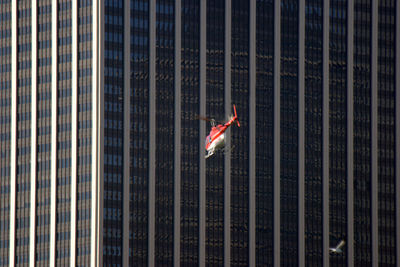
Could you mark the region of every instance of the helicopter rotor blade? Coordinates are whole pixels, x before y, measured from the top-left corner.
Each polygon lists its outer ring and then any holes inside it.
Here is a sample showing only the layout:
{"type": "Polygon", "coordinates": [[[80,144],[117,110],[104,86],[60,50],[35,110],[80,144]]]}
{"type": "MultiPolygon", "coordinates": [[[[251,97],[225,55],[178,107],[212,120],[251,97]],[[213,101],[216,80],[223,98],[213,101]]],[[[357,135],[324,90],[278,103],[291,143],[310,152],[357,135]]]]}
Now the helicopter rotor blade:
{"type": "Polygon", "coordinates": [[[207,121],[211,121],[214,119],[206,118],[208,117],[198,115],[197,118],[197,119],[207,121]]]}
{"type": "Polygon", "coordinates": [[[216,121],[218,120],[213,119],[203,116],[198,115],[197,118],[197,119],[206,121],[211,122],[215,122],[217,124],[224,124],[224,122],[216,121]]]}

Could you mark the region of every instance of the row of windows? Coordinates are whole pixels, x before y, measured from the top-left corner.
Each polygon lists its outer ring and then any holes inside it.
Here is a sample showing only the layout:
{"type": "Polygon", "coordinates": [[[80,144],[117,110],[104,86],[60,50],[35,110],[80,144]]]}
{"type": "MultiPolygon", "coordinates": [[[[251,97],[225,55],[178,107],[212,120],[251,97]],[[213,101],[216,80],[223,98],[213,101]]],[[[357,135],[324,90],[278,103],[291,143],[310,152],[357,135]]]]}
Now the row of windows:
{"type": "MultiPolygon", "coordinates": [[[[49,188],[51,185],[51,181],[49,179],[45,179],[43,180],[38,180],[37,183],[37,187],[38,189],[49,188]]],[[[48,166],[50,166],[50,160],[49,160],[47,161],[46,161],[48,166]]],[[[37,163],[40,164],[40,162],[37,163]]]]}
{"type": "MultiPolygon", "coordinates": [[[[123,59],[123,52],[118,50],[113,50],[105,49],[104,52],[105,59],[123,59]]],[[[91,52],[90,50],[90,58],[92,57],[91,52]]]]}
{"type": "MultiPolygon", "coordinates": [[[[0,194],[6,194],[10,193],[10,186],[8,185],[1,185],[0,188],[0,194]]],[[[0,222],[0,226],[2,225],[0,222]]]]}
{"type": "Polygon", "coordinates": [[[17,138],[20,139],[25,138],[29,138],[31,135],[31,131],[30,129],[27,129],[23,130],[18,130],[17,134],[17,138]]]}
{"type": "Polygon", "coordinates": [[[56,222],[59,223],[66,223],[70,222],[70,212],[68,211],[66,212],[58,212],[56,218],[56,222]]]}
{"type": "Polygon", "coordinates": [[[20,87],[30,86],[31,84],[31,77],[27,77],[29,78],[21,78],[17,80],[17,86],[20,87]]]}
{"type": "MultiPolygon", "coordinates": [[[[71,36],[68,36],[64,37],[58,37],[57,41],[58,46],[71,45],[72,43],[72,38],[71,36]]],[[[50,42],[49,40],[48,42],[50,42]]],[[[50,45],[49,47],[51,47],[50,45]]]]}
{"type": "Polygon", "coordinates": [[[80,8],[85,7],[92,6],[92,0],[81,0],[79,1],[78,2],[78,7],[80,8]]]}
{"type": "Polygon", "coordinates": [[[71,181],[70,176],[65,176],[67,177],[58,177],[57,180],[57,186],[62,186],[71,184],[71,181]]]}
{"type": "Polygon", "coordinates": [[[120,220],[122,217],[122,213],[121,209],[117,208],[104,208],[104,219],[107,220],[120,220]]]}
{"type": "Polygon", "coordinates": [[[0,47],[0,54],[5,55],[3,56],[10,55],[11,55],[11,46],[3,46],[5,47],[0,47]]]}
{"type": "Polygon", "coordinates": [[[49,234],[46,234],[42,235],[36,235],[37,244],[38,243],[48,243],[50,240],[50,236],[49,234]]]}
{"type": "Polygon", "coordinates": [[[58,159],[57,162],[57,167],[60,168],[70,168],[71,166],[71,158],[65,158],[61,159],[58,159]]]}
{"type": "MultiPolygon", "coordinates": [[[[18,96],[18,104],[24,104],[31,103],[31,95],[20,95],[22,96],[18,96]]],[[[37,94],[37,98],[39,101],[42,100],[49,100],[51,97],[51,93],[46,91],[47,92],[40,92],[37,94]]]]}
{"type": "Polygon", "coordinates": [[[109,24],[121,26],[123,25],[123,18],[122,16],[108,15],[109,14],[105,15],[105,24],[111,25],[109,24]]]}
{"type": "Polygon", "coordinates": [[[105,35],[105,40],[108,41],[120,42],[121,44],[123,41],[123,34],[119,32],[107,32],[106,30],[105,35]]]}
{"type": "Polygon", "coordinates": [[[49,255],[49,251],[47,250],[43,250],[45,251],[36,252],[36,261],[48,261],[50,257],[49,255]]]}
{"type": "MultiPolygon", "coordinates": [[[[68,1],[64,2],[58,3],[58,11],[62,11],[71,10],[72,8],[72,3],[71,1],[68,1]]],[[[51,5],[47,6],[50,7],[48,10],[49,14],[51,12],[51,5]]],[[[82,1],[77,1],[80,2],[82,1]]]]}
{"type": "MultiPolygon", "coordinates": [[[[19,44],[18,47],[18,53],[22,53],[31,51],[32,50],[32,46],[31,43],[26,43],[24,44],[19,44]]],[[[42,48],[43,48],[42,45],[43,47],[43,42],[39,42],[39,47],[42,48]]],[[[49,45],[48,47],[50,47],[49,45]]]]}
{"type": "Polygon", "coordinates": [[[15,258],[15,263],[18,264],[28,263],[29,261],[29,254],[18,254],[20,255],[16,255],[15,258]]]}
{"type": "MultiPolygon", "coordinates": [[[[9,248],[10,244],[9,245],[9,240],[0,240],[0,249],[6,248],[7,249],[9,248]]],[[[8,231],[8,228],[7,229],[8,231]]]]}
{"type": "MultiPolygon", "coordinates": [[[[147,35],[134,34],[132,35],[131,36],[131,45],[143,46],[147,46],[149,40],[147,35]]],[[[116,35],[115,40],[120,40],[118,41],[122,42],[122,39],[117,39],[118,35],[117,37],[116,35]]]]}
{"type": "Polygon", "coordinates": [[[5,30],[0,30],[0,39],[6,38],[10,38],[12,34],[11,33],[11,29],[3,29],[5,30]]]}
{"type": "Polygon", "coordinates": [[[40,32],[44,32],[51,31],[51,27],[52,23],[50,22],[45,22],[47,23],[38,24],[38,30],[39,34],[40,32]]]}
{"type": "Polygon", "coordinates": [[[17,229],[25,228],[29,228],[30,224],[30,217],[25,217],[21,218],[16,218],[16,225],[17,229]]]}
{"type": "Polygon", "coordinates": [[[92,50],[89,50],[85,51],[80,51],[78,55],[78,60],[80,60],[91,59],[92,57],[92,50]]]}
{"type": "MultiPolygon", "coordinates": [[[[30,69],[32,65],[31,63],[33,63],[29,60],[25,61],[18,62],[17,67],[18,70],[30,69]]],[[[10,72],[11,70],[11,65],[10,67],[10,72]]]]}
{"type": "Polygon", "coordinates": [[[91,218],[91,210],[90,208],[88,209],[78,209],[77,216],[77,220],[90,220],[91,218]]]}
{"type": "MultiPolygon", "coordinates": [[[[7,21],[11,20],[11,12],[1,12],[0,15],[0,22],[7,21]]],[[[18,14],[18,18],[19,17],[22,15],[18,14]]],[[[24,11],[25,10],[22,10],[18,12],[24,11]]],[[[29,11],[30,13],[30,8],[29,11]]]]}
{"type": "Polygon", "coordinates": [[[78,23],[79,25],[92,24],[92,21],[93,19],[91,15],[87,15],[89,16],[80,16],[78,19],[78,23]]]}
{"type": "Polygon", "coordinates": [[[11,72],[11,64],[0,64],[0,73],[4,73],[11,72]]]}
{"type": "MultiPolygon", "coordinates": [[[[4,115],[6,116],[0,116],[0,124],[7,124],[11,123],[11,117],[8,115],[4,115]]],[[[25,114],[29,114],[31,113],[27,113],[25,114]]],[[[18,115],[20,115],[19,113],[18,115]]]]}
{"type": "MultiPolygon", "coordinates": [[[[6,167],[2,167],[0,170],[0,176],[3,177],[9,177],[10,175],[10,167],[8,166],[6,167]]],[[[0,138],[0,139],[1,141],[10,140],[9,133],[8,134],[8,138],[6,139],[0,138]]],[[[5,134],[0,134],[0,137],[1,137],[5,134]]]]}
{"type": "Polygon", "coordinates": [[[79,43],[88,42],[92,41],[92,34],[91,32],[89,33],[79,35],[79,43]]]}
{"type": "Polygon", "coordinates": [[[37,208],[42,207],[49,206],[50,204],[50,197],[46,198],[42,200],[39,200],[36,202],[36,206],[37,208]]]}
{"type": "Polygon", "coordinates": [[[104,4],[106,8],[107,7],[122,8],[123,8],[123,1],[116,1],[110,0],[106,0],[104,4]]]}
{"type": "Polygon", "coordinates": [[[85,191],[83,192],[79,192],[77,196],[78,200],[90,200],[91,198],[91,191],[85,191]]]}
{"type": "MultiPolygon", "coordinates": [[[[43,6],[39,6],[37,11],[38,13],[38,15],[50,14],[51,12],[51,5],[47,5],[43,6]]],[[[31,16],[31,11],[29,8],[28,13],[29,11],[29,16],[31,16]]]]}
{"type": "Polygon", "coordinates": [[[37,130],[37,132],[38,136],[45,135],[49,135],[51,132],[51,127],[49,126],[45,126],[47,127],[39,127],[37,130]]]}
{"type": "Polygon", "coordinates": [[[56,250],[56,258],[63,258],[70,257],[70,251],[69,247],[66,248],[62,247],[61,248],[56,250]]]}
{"type": "MultiPolygon", "coordinates": [[[[32,29],[30,25],[28,26],[24,26],[18,27],[18,36],[30,34],[32,33],[32,29]]],[[[40,28],[40,23],[39,25],[39,30],[40,28]]]]}
{"type": "Polygon", "coordinates": [[[92,92],[92,88],[89,84],[88,86],[79,86],[78,89],[78,94],[81,95],[90,94],[92,92]]]}
{"type": "Polygon", "coordinates": [[[90,247],[88,246],[81,246],[83,247],[78,246],[77,249],[77,254],[78,256],[83,255],[89,255],[90,253],[90,247]]]}
{"type": "MultiPolygon", "coordinates": [[[[9,90],[11,87],[11,81],[0,81],[0,90],[9,90]]],[[[1,49],[0,51],[1,53],[1,49]]]]}
{"type": "Polygon", "coordinates": [[[11,104],[11,99],[9,98],[0,98],[0,108],[7,107],[9,107],[11,104]]]}
{"type": "Polygon", "coordinates": [[[121,256],[122,254],[122,250],[121,246],[104,246],[103,250],[103,254],[105,255],[114,256],[121,256]]]}

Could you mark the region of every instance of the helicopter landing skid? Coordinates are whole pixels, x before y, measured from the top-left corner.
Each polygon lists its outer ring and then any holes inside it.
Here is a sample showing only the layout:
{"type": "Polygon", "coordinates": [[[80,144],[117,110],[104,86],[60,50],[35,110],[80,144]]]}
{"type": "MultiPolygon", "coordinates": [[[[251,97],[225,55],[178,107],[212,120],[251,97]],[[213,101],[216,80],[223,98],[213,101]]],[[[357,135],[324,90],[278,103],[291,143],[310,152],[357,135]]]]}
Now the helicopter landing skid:
{"type": "Polygon", "coordinates": [[[225,154],[226,153],[232,151],[235,147],[236,146],[232,146],[228,149],[229,148],[225,147],[221,149],[209,151],[207,155],[205,155],[205,157],[206,159],[211,156],[215,154],[216,151],[220,151],[225,154]]]}

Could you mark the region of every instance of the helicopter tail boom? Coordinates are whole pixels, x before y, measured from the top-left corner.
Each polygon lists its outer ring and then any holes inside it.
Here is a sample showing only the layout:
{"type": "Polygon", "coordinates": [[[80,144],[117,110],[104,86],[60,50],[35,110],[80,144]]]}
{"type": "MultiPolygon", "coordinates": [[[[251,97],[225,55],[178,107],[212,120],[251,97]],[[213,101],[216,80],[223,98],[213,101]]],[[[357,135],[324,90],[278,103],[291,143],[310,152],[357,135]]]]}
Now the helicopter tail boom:
{"type": "Polygon", "coordinates": [[[240,127],[240,124],[238,120],[236,109],[235,105],[233,105],[234,111],[234,121],[236,121],[238,127],[240,127]]]}

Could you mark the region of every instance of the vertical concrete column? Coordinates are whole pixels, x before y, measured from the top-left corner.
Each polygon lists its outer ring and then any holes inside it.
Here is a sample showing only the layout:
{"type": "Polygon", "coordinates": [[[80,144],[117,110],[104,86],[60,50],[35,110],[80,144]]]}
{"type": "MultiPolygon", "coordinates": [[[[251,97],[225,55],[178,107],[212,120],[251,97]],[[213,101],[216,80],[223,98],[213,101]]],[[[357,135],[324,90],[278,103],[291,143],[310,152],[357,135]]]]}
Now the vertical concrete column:
{"type": "MultiPolygon", "coordinates": [[[[396,108],[395,106],[396,113],[395,118],[396,128],[395,133],[396,131],[396,154],[395,156],[396,162],[400,162],[400,44],[400,1],[397,1],[396,6],[396,45],[396,52],[395,50],[396,58],[396,64],[395,69],[396,73],[395,77],[396,77],[396,108]]],[[[397,202],[396,209],[396,255],[398,255],[397,259],[397,263],[399,266],[400,262],[400,209],[400,164],[396,164],[396,204],[397,202]]]]}
{"type": "Polygon", "coordinates": [[[305,128],[305,87],[304,82],[305,73],[304,69],[305,59],[305,0],[299,0],[299,33],[298,76],[299,74],[298,81],[298,97],[298,119],[299,123],[298,142],[298,173],[299,177],[298,184],[298,197],[299,201],[298,210],[298,256],[299,266],[305,266],[305,206],[304,208],[305,202],[304,198],[305,196],[305,128]]]}
{"type": "Polygon", "coordinates": [[[354,35],[354,0],[348,0],[348,10],[347,12],[348,16],[347,27],[348,31],[347,42],[347,241],[347,263],[349,267],[354,266],[354,147],[354,107],[353,71],[354,65],[353,61],[354,53],[354,45],[353,41],[354,35]]]}
{"type": "Polygon", "coordinates": [[[274,261],[274,267],[280,267],[280,193],[280,87],[281,49],[281,0],[274,0],[274,67],[273,72],[274,94],[274,108],[273,136],[274,142],[273,147],[274,153],[273,188],[273,227],[274,231],[273,235],[274,243],[273,251],[274,261]]]}
{"type": "Polygon", "coordinates": [[[102,254],[99,250],[102,239],[100,239],[100,222],[100,205],[103,201],[99,195],[100,191],[99,188],[103,181],[102,176],[103,176],[102,169],[101,155],[103,144],[101,137],[101,118],[100,114],[104,109],[104,105],[102,105],[101,100],[103,85],[100,79],[103,75],[102,67],[101,54],[104,46],[101,38],[102,32],[102,28],[101,26],[104,22],[104,17],[101,10],[102,1],[93,1],[92,13],[93,15],[93,34],[92,49],[93,53],[92,66],[93,70],[92,77],[92,129],[92,177],[91,184],[92,188],[91,211],[91,255],[90,255],[92,267],[100,265],[100,254],[102,254]]]}
{"type": "Polygon", "coordinates": [[[156,49],[155,45],[156,39],[156,0],[150,0],[149,5],[149,134],[149,193],[149,213],[148,218],[149,222],[148,235],[148,266],[153,267],[155,262],[154,254],[155,256],[155,181],[156,137],[155,129],[156,131],[156,78],[155,80],[156,70],[155,64],[156,56],[156,49]]]}
{"type": "Polygon", "coordinates": [[[372,35],[371,60],[371,209],[372,228],[371,230],[372,260],[372,267],[378,267],[378,248],[379,243],[378,232],[378,5],[379,1],[371,1],[372,22],[371,31],[372,35]]]}
{"type": "Polygon", "coordinates": [[[323,161],[322,165],[323,177],[322,185],[323,217],[322,221],[323,223],[323,267],[329,267],[329,7],[329,0],[324,0],[323,5],[323,75],[323,89],[322,87],[323,95],[323,105],[322,118],[323,148],[322,146],[323,161]]]}
{"type": "Polygon", "coordinates": [[[256,0],[250,0],[250,7],[249,26],[250,24],[249,35],[249,266],[256,266],[256,71],[257,73],[256,64],[256,0]]]}
{"type": "MultiPolygon", "coordinates": [[[[203,151],[205,151],[205,145],[203,139],[206,135],[205,126],[204,122],[200,121],[200,142],[199,165],[200,165],[199,172],[199,204],[200,202],[199,212],[199,267],[205,267],[205,254],[206,232],[205,234],[206,226],[206,178],[205,165],[206,167],[205,159],[203,155],[203,151]]],[[[200,114],[206,114],[206,43],[207,45],[206,38],[207,20],[206,7],[207,9],[206,2],[208,1],[200,1],[200,114]]]]}
{"type": "MultiPolygon", "coordinates": [[[[31,167],[30,196],[30,234],[29,257],[30,261],[29,264],[31,267],[35,267],[35,258],[36,228],[36,185],[37,155],[36,151],[37,145],[37,5],[36,1],[32,3],[32,15],[31,19],[32,35],[32,48],[31,52],[32,60],[32,76],[31,93],[32,97],[31,108],[31,167]]],[[[54,183],[52,179],[51,182],[52,188],[54,183]]],[[[52,113],[52,119],[54,116],[52,113]]],[[[53,97],[54,92],[52,92],[53,97]]]]}
{"type": "MultiPolygon", "coordinates": [[[[224,266],[230,266],[231,256],[231,187],[231,150],[226,150],[224,157],[224,266]]],[[[230,116],[232,108],[231,103],[231,29],[232,25],[231,4],[231,0],[225,0],[225,41],[224,48],[225,46],[224,63],[224,84],[225,90],[224,94],[225,102],[224,104],[225,108],[225,117],[230,116]]],[[[231,148],[231,138],[228,133],[226,136],[226,146],[231,148]]]]}
{"type": "Polygon", "coordinates": [[[124,48],[123,65],[124,69],[123,74],[124,83],[123,96],[123,147],[123,215],[123,230],[122,228],[123,235],[122,266],[129,266],[129,231],[130,209],[130,110],[131,100],[130,90],[131,86],[130,81],[131,74],[130,67],[131,67],[130,56],[130,36],[131,30],[130,19],[131,11],[130,4],[130,0],[124,0],[123,8],[124,6],[124,48]]]}
{"type": "MultiPolygon", "coordinates": [[[[57,67],[58,63],[57,54],[58,45],[57,36],[57,23],[58,17],[57,0],[52,0],[52,10],[51,17],[52,25],[51,29],[52,43],[51,51],[52,63],[51,67],[52,71],[51,96],[51,108],[52,112],[51,117],[51,164],[50,168],[51,170],[51,191],[50,234],[50,266],[55,266],[56,262],[56,226],[57,198],[56,200],[57,192],[57,104],[58,74],[57,67]]],[[[36,67],[36,64],[32,65],[36,67]]],[[[37,49],[31,50],[33,51],[37,49]]]]}
{"type": "Polygon", "coordinates": [[[103,266],[103,229],[104,211],[103,213],[104,203],[103,199],[104,193],[104,109],[104,67],[105,27],[105,22],[104,1],[100,1],[97,8],[98,12],[98,24],[97,28],[98,32],[97,42],[98,48],[97,58],[98,66],[97,77],[98,83],[98,95],[97,100],[98,112],[98,123],[97,127],[98,143],[97,159],[98,163],[97,167],[98,173],[97,179],[98,183],[96,190],[98,199],[96,201],[97,205],[96,207],[98,228],[97,231],[98,237],[96,249],[97,253],[96,257],[98,266],[103,266]]]}
{"type": "Polygon", "coordinates": [[[16,211],[16,187],[17,149],[17,38],[18,34],[17,29],[17,1],[12,1],[11,5],[12,5],[11,11],[12,23],[11,27],[12,37],[11,35],[12,50],[11,61],[12,59],[11,70],[11,137],[10,160],[11,161],[10,168],[10,237],[9,262],[9,266],[15,266],[15,233],[16,211]]]}
{"type": "MultiPolygon", "coordinates": [[[[76,238],[77,226],[77,169],[78,149],[77,147],[78,137],[78,12],[78,8],[77,1],[73,1],[72,5],[72,59],[71,63],[72,75],[71,80],[72,84],[71,109],[71,210],[70,208],[71,216],[71,232],[70,255],[70,267],[76,267],[76,250],[77,242],[76,238]]],[[[54,7],[57,11],[57,0],[53,0],[52,11],[54,7]]],[[[95,61],[95,54],[93,54],[93,61],[95,61]]]]}
{"type": "Polygon", "coordinates": [[[180,265],[180,243],[181,235],[180,230],[181,212],[181,208],[180,204],[181,200],[181,0],[175,0],[175,37],[174,60],[174,83],[175,87],[174,106],[174,126],[175,130],[174,137],[174,143],[175,147],[174,154],[174,178],[175,176],[174,185],[174,266],[179,267],[180,265]]]}

